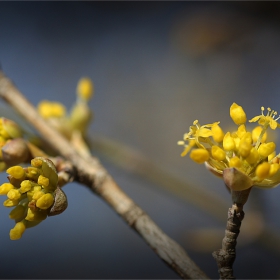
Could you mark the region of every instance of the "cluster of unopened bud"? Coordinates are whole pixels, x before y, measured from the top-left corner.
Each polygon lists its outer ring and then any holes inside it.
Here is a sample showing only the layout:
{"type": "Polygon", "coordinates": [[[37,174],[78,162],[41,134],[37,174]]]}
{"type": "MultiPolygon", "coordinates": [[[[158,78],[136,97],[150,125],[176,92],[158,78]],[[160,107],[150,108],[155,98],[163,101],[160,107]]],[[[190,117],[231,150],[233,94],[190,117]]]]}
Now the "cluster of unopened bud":
{"type": "Polygon", "coordinates": [[[91,111],[88,105],[88,101],[90,100],[93,95],[94,91],[94,86],[92,82],[89,78],[81,78],[78,83],[77,88],[77,99],[72,109],[68,114],[64,105],[58,102],[52,102],[45,100],[41,101],[38,105],[38,111],[40,115],[65,136],[70,139],[74,131],[79,131],[83,135],[85,134],[88,126],[92,118],[93,113],[91,111]]]}
{"type": "MultiPolygon", "coordinates": [[[[5,183],[0,186],[0,195],[7,195],[7,200],[4,201],[3,205],[7,207],[15,207],[10,213],[9,217],[17,222],[15,226],[10,232],[10,238],[13,240],[20,239],[26,228],[32,227],[38,224],[47,218],[47,216],[59,214],[55,212],[55,206],[57,191],[58,176],[55,167],[49,159],[38,157],[31,160],[31,166],[24,168],[20,166],[15,166],[11,167],[7,170],[9,183],[5,183]]],[[[58,194],[64,196],[64,199],[60,200],[60,213],[66,209],[67,205],[67,199],[63,192],[60,190],[58,194]],[[61,208],[61,203],[64,206],[61,208]]]]}

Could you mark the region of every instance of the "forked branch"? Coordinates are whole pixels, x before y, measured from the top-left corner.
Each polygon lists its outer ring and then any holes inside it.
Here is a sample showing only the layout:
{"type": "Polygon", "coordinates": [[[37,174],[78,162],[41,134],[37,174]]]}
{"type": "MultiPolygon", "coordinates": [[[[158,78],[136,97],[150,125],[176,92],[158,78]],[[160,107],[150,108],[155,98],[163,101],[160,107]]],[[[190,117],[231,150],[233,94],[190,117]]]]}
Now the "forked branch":
{"type": "Polygon", "coordinates": [[[19,112],[30,124],[32,124],[41,135],[49,144],[54,149],[62,156],[73,164],[76,170],[76,176],[75,180],[89,187],[95,193],[104,199],[128,224],[131,227],[141,236],[160,258],[166,262],[181,277],[185,279],[207,279],[207,277],[189,257],[182,247],[164,233],[142,209],[130,198],[123,192],[114,180],[100,163],[98,159],[94,157],[84,158],[80,155],[76,151],[69,141],[59,134],[56,130],[51,127],[38,115],[37,111],[31,103],[26,99],[9,79],[0,70],[0,96],[19,112]]]}

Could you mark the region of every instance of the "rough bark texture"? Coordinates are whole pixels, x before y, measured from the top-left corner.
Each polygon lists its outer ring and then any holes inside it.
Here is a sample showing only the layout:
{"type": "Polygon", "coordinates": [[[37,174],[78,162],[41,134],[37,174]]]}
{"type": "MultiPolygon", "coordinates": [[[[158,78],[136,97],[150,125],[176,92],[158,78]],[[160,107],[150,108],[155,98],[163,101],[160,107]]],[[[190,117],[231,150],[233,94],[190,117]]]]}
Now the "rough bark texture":
{"type": "Polygon", "coordinates": [[[236,250],[235,250],[237,242],[237,238],[239,234],[240,230],[241,223],[244,217],[244,211],[237,212],[234,206],[228,210],[228,218],[225,232],[225,236],[222,242],[222,249],[213,252],[213,257],[217,260],[219,274],[221,279],[236,279],[233,275],[233,271],[232,267],[235,260],[236,254],[236,250]]]}

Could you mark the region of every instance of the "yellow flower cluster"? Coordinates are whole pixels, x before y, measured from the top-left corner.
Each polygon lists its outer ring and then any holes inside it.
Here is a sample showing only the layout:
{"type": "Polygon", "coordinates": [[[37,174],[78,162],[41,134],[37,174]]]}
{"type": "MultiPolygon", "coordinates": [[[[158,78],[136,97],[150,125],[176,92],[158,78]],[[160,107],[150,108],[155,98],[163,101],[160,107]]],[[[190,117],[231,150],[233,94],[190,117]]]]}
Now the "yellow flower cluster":
{"type": "MultiPolygon", "coordinates": [[[[178,145],[184,146],[183,156],[190,152],[190,158],[197,163],[204,163],[209,170],[219,176],[223,176],[224,169],[231,168],[236,168],[248,177],[252,185],[264,188],[270,188],[274,187],[280,183],[280,154],[276,155],[276,146],[274,142],[266,142],[267,136],[267,130],[269,126],[273,130],[280,126],[277,121],[280,117],[276,118],[277,112],[268,108],[266,116],[264,113],[264,108],[261,109],[262,114],[253,118],[248,122],[258,122],[259,125],[255,127],[252,131],[248,131],[246,127],[247,116],[242,107],[235,103],[230,106],[230,115],[237,127],[236,131],[225,133],[219,125],[219,121],[212,124],[200,125],[197,120],[193,122],[189,132],[184,135],[184,141],[178,141],[178,145]]],[[[250,187],[247,184],[246,188],[250,187]]]]}
{"type": "Polygon", "coordinates": [[[9,217],[14,220],[15,220],[16,224],[14,228],[10,230],[10,236],[11,240],[20,239],[26,228],[34,226],[46,219],[54,203],[54,193],[57,187],[58,177],[56,170],[52,162],[47,159],[38,157],[31,160],[31,166],[24,168],[20,166],[15,166],[11,167],[7,170],[9,183],[5,183],[0,186],[0,195],[7,195],[7,200],[4,201],[3,205],[7,207],[16,207],[10,212],[9,217]]]}
{"type": "Polygon", "coordinates": [[[58,102],[53,102],[45,100],[41,101],[38,105],[38,111],[40,115],[65,136],[70,139],[74,131],[79,131],[83,136],[85,132],[92,117],[92,113],[87,104],[90,99],[93,95],[94,91],[94,86],[92,82],[89,78],[81,78],[77,85],[77,99],[75,104],[72,109],[68,115],[64,105],[58,102]]]}

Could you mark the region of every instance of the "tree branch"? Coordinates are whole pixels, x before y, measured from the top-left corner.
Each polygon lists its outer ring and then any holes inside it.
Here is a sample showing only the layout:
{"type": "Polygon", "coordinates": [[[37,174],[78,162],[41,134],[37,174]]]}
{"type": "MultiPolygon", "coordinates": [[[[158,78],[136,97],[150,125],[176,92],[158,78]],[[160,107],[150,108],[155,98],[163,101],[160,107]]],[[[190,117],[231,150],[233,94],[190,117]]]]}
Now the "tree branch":
{"type": "Polygon", "coordinates": [[[0,96],[18,111],[27,121],[33,125],[46,141],[66,159],[71,162],[77,171],[77,175],[76,180],[87,186],[106,201],[148,244],[162,260],[163,260],[176,272],[183,278],[188,279],[206,279],[207,277],[196,265],[189,257],[183,248],[165,234],[162,231],[142,209],[135,204],[133,200],[128,197],[121,189],[96,158],[92,157],[85,159],[80,156],[69,142],[54,129],[47,124],[38,114],[36,110],[26,99],[7,77],[0,70],[0,96]]]}

